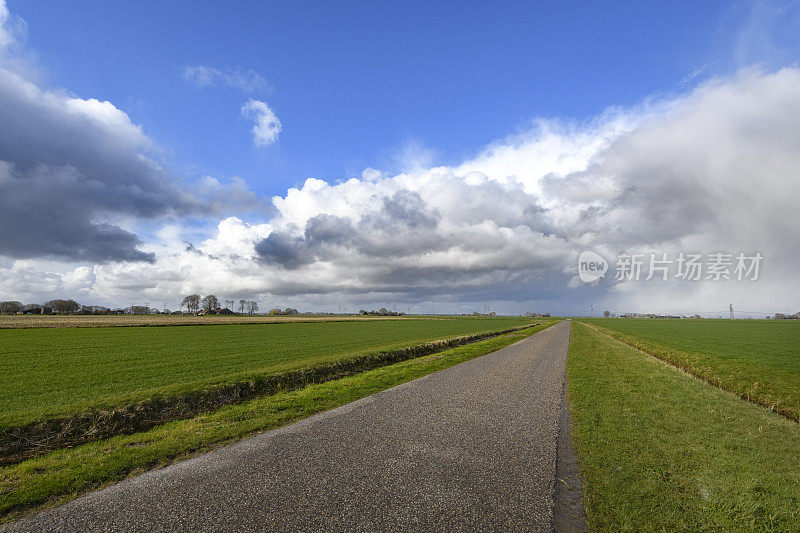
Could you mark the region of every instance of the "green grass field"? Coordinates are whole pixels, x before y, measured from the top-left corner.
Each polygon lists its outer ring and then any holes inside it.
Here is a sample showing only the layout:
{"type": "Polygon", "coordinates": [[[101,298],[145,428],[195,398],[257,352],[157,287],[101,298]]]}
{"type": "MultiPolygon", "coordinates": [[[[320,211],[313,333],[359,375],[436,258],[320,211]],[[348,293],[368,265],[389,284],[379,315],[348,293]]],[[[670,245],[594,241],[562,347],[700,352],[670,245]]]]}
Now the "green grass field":
{"type": "Polygon", "coordinates": [[[190,326],[39,329],[0,329],[0,428],[20,425],[53,416],[71,414],[92,408],[108,408],[156,396],[176,395],[216,384],[234,382],[251,376],[282,372],[371,353],[416,345],[429,341],[510,328],[532,322],[527,318],[499,317],[490,319],[410,320],[190,326]]]}
{"type": "Polygon", "coordinates": [[[42,505],[60,503],[93,488],[245,436],[252,433],[282,426],[317,412],[328,410],[391,387],[502,348],[544,329],[556,321],[547,321],[540,325],[455,348],[431,355],[416,358],[344,378],[276,394],[221,408],[189,419],[173,421],[139,433],[114,437],[55,451],[12,465],[0,467],[0,523],[13,519],[23,512],[42,505]]]}
{"type": "MultiPolygon", "coordinates": [[[[604,531],[800,531],[800,424],[693,377],[659,360],[578,322],[573,327],[568,362],[568,393],[576,447],[584,483],[585,502],[591,530],[604,531]]],[[[783,358],[773,350],[780,346],[797,346],[794,326],[766,324],[761,332],[754,325],[676,321],[675,326],[657,321],[631,321],[630,330],[687,348],[713,350],[717,340],[728,348],[713,352],[724,367],[729,352],[743,358],[751,353],[765,375],[782,374],[783,358]],[[750,348],[739,348],[731,336],[740,336],[750,348]]]]}
{"type": "Polygon", "coordinates": [[[775,409],[795,420],[800,420],[800,320],[685,320],[653,319],[596,319],[585,321],[601,328],[616,338],[688,370],[693,373],[742,396],[775,409]]]}

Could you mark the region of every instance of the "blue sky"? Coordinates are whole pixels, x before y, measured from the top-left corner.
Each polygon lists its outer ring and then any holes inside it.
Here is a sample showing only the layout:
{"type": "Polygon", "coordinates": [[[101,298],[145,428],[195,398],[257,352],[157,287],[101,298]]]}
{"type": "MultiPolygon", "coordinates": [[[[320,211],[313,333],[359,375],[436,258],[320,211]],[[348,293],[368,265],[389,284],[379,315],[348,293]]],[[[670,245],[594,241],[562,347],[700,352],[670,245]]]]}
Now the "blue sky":
{"type": "Polygon", "coordinates": [[[589,309],[720,314],[730,303],[742,310],[794,312],[800,288],[791,282],[800,254],[794,221],[800,192],[800,2],[506,2],[373,2],[77,2],[0,0],[0,227],[12,229],[0,234],[0,300],[45,301],[58,296],[110,306],[166,301],[172,307],[193,292],[304,310],[397,306],[432,312],[467,312],[491,307],[500,312],[544,311],[579,314],[589,309]],[[762,254],[763,278],[750,283],[668,280],[636,281],[614,278],[614,261],[621,253],[678,255],[684,251],[762,254]],[[578,256],[586,250],[601,255],[612,265],[605,278],[588,283],[578,275],[578,256]]]}
{"type": "Polygon", "coordinates": [[[725,2],[626,3],[574,2],[553,3],[423,2],[375,3],[366,7],[363,2],[78,2],[10,2],[10,8],[28,22],[28,45],[35,50],[49,82],[81,96],[109,100],[129,114],[165,150],[178,172],[244,177],[259,193],[279,194],[308,177],[335,179],[359,174],[366,167],[397,171],[407,146],[422,145],[436,163],[454,163],[474,154],[489,142],[528,127],[536,116],[586,121],[610,106],[629,106],[649,96],[683,90],[682,81],[699,69],[704,77],[733,68],[736,36],[750,14],[748,7],[725,2]],[[270,87],[246,95],[232,87],[195,88],[180,76],[185,65],[202,65],[222,70],[251,70],[264,77],[270,87]],[[264,149],[249,144],[249,123],[238,114],[243,101],[251,96],[268,102],[284,125],[278,142],[264,149]]]}

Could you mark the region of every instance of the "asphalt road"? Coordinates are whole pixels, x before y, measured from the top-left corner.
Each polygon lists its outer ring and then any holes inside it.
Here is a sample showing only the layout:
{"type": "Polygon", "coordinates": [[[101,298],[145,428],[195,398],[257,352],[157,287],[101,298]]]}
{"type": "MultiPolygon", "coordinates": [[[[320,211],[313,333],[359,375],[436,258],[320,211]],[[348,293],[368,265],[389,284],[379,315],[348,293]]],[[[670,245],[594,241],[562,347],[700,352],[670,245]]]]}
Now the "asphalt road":
{"type": "Polygon", "coordinates": [[[484,530],[543,531],[570,529],[569,521],[554,519],[559,433],[565,408],[563,400],[570,322],[562,322],[509,347],[290,425],[125,481],[5,527],[11,531],[160,531],[164,530],[223,531],[303,530],[308,531],[484,530]]]}

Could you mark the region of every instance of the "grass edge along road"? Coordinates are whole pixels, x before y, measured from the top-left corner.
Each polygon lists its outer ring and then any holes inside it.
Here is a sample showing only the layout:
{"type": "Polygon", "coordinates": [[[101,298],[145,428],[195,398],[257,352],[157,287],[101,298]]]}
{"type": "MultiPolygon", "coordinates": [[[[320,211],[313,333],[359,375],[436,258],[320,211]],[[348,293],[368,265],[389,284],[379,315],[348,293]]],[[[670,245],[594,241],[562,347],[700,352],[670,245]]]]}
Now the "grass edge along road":
{"type": "Polygon", "coordinates": [[[540,331],[558,322],[553,320],[526,329],[357,374],[352,376],[223,407],[214,412],[161,425],[144,432],[111,438],[57,451],[13,465],[0,468],[0,523],[12,520],[24,512],[44,506],[62,503],[88,491],[137,473],[149,470],[252,434],[286,425],[316,413],[334,408],[381,391],[502,348],[540,331]]]}
{"type": "MultiPolygon", "coordinates": [[[[664,361],[696,377],[736,395],[743,399],[774,411],[796,422],[800,422],[800,385],[785,376],[779,374],[779,369],[767,366],[759,367],[747,359],[737,358],[731,359],[710,353],[682,350],[651,339],[647,339],[609,327],[598,325],[596,320],[586,324],[626,344],[664,361]]],[[[658,324],[657,319],[645,319],[654,325],[658,324]]],[[[711,322],[712,327],[718,323],[711,322]]]]}
{"type": "Polygon", "coordinates": [[[573,436],[584,482],[585,505],[591,529],[600,531],[727,530],[787,531],[800,529],[800,461],[794,460],[800,447],[800,425],[691,376],[670,365],[579,322],[574,322],[568,360],[568,396],[573,426],[573,436]]]}

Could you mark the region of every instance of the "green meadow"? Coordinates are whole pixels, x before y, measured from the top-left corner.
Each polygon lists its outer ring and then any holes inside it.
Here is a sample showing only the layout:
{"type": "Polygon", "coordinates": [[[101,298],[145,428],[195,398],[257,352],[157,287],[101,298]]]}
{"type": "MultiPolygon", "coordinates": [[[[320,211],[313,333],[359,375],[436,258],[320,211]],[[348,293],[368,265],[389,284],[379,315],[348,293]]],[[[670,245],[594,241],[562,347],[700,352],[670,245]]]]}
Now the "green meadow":
{"type": "Polygon", "coordinates": [[[54,416],[75,414],[90,409],[106,409],[155,397],[170,397],[225,383],[234,383],[266,374],[278,374],[374,353],[400,349],[432,341],[507,329],[530,323],[532,319],[517,317],[468,318],[319,322],[202,326],[0,329],[0,428],[17,426],[54,416]]]}
{"type": "Polygon", "coordinates": [[[663,359],[734,393],[778,411],[795,420],[800,420],[800,320],[707,320],[643,319],[595,319],[584,321],[600,328],[615,338],[663,359]]]}
{"type": "Polygon", "coordinates": [[[721,388],[751,390],[779,406],[795,408],[798,388],[798,323],[758,321],[622,320],[587,320],[598,330],[576,320],[573,326],[568,362],[568,395],[573,425],[573,436],[584,481],[585,504],[592,531],[800,531],[800,424],[790,418],[793,411],[775,412],[721,388]],[[673,365],[691,370],[699,379],[673,365]]]}

